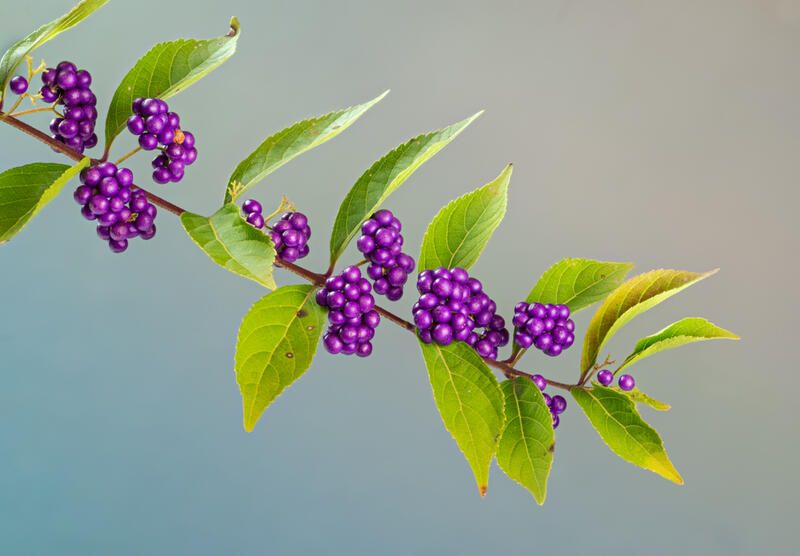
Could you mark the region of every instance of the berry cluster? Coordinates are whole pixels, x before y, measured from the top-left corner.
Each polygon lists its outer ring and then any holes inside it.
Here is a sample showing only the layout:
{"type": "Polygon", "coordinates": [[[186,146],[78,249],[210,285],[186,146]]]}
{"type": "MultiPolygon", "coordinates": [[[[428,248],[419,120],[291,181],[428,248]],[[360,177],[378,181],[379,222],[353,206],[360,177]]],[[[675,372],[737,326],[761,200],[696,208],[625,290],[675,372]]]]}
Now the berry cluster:
{"type": "MultiPolygon", "coordinates": [[[[635,386],[635,378],[628,374],[624,374],[619,376],[618,383],[619,387],[624,391],[631,391],[635,386]]],[[[608,386],[613,382],[614,378],[613,372],[607,369],[600,370],[597,375],[598,381],[602,386],[608,386]]]]}
{"type": "MultiPolygon", "coordinates": [[[[270,235],[278,257],[287,262],[294,262],[308,255],[310,250],[307,244],[312,232],[305,214],[298,212],[286,212],[270,230],[270,235]]],[[[260,202],[254,199],[247,199],[242,206],[242,211],[247,222],[257,229],[262,229],[265,225],[265,220],[262,214],[263,208],[260,202]]]]}
{"type": "Polygon", "coordinates": [[[170,182],[177,183],[183,178],[186,166],[193,164],[198,156],[195,146],[195,139],[192,133],[181,130],[180,119],[177,113],[169,111],[169,106],[164,100],[156,98],[138,98],[133,101],[132,108],[134,114],[127,121],[128,130],[139,138],[139,146],[148,152],[160,148],[161,153],[151,162],[154,169],[152,177],[156,183],[165,184],[170,182]]]}
{"type": "Polygon", "coordinates": [[[148,240],[155,236],[156,230],[154,222],[157,213],[155,205],[149,203],[145,192],[140,190],[132,190],[133,173],[128,168],[119,168],[111,162],[105,162],[83,170],[80,175],[81,184],[74,192],[74,200],[82,206],[82,215],[88,220],[98,222],[97,233],[100,238],[107,242],[114,253],[121,253],[128,248],[128,240],[137,237],[148,240]]]}
{"type": "Polygon", "coordinates": [[[280,218],[278,222],[273,225],[270,234],[272,241],[277,253],[278,257],[287,262],[294,262],[299,259],[306,257],[309,253],[310,249],[307,243],[311,235],[311,230],[308,223],[308,219],[303,213],[297,212],[285,212],[280,218]]]}
{"type": "Polygon", "coordinates": [[[531,377],[536,386],[543,392],[543,396],[551,414],[553,427],[554,429],[558,427],[560,422],[560,415],[566,410],[567,402],[563,396],[559,395],[551,396],[544,392],[547,385],[546,379],[542,375],[536,374],[531,377]]]}
{"type": "Polygon", "coordinates": [[[464,341],[474,348],[481,357],[496,359],[498,354],[498,348],[507,344],[509,340],[509,334],[503,318],[496,314],[496,304],[484,291],[480,281],[470,277],[467,271],[462,268],[449,269],[442,267],[433,270],[426,270],[418,275],[417,288],[421,295],[413,307],[412,313],[421,340],[426,343],[434,342],[441,345],[447,345],[454,341],[464,341]]]}
{"type": "Polygon", "coordinates": [[[574,343],[574,322],[570,318],[570,311],[568,306],[561,304],[556,305],[548,304],[519,302],[515,307],[515,314],[512,322],[515,327],[514,341],[519,346],[524,349],[534,346],[548,355],[554,357],[559,355],[574,343]]]}
{"type": "Polygon", "coordinates": [[[329,327],[323,338],[327,351],[332,354],[342,353],[346,355],[356,354],[360,357],[366,357],[371,354],[373,347],[371,342],[381,318],[374,308],[376,302],[371,294],[372,287],[369,281],[362,277],[360,269],[355,266],[349,266],[339,275],[328,278],[324,287],[317,292],[316,299],[318,305],[329,308],[328,317],[329,327]]]}
{"type": "Polygon", "coordinates": [[[49,128],[54,139],[81,153],[97,145],[98,140],[95,130],[97,115],[96,105],[97,99],[91,89],[92,79],[91,74],[85,70],[78,70],[74,63],[62,61],[54,68],[48,68],[43,72],[41,77],[43,84],[39,94],[46,103],[54,103],[65,106],[63,115],[52,120],[49,128]]]}
{"type": "Polygon", "coordinates": [[[371,263],[367,269],[367,273],[374,282],[374,289],[377,294],[384,295],[391,301],[398,301],[403,296],[403,287],[407,280],[409,274],[415,269],[415,263],[412,257],[402,252],[403,239],[400,222],[389,210],[379,210],[373,214],[371,218],[365,221],[362,226],[362,235],[357,242],[357,248],[371,263]]]}
{"type": "Polygon", "coordinates": [[[29,84],[26,78],[20,75],[17,75],[11,79],[9,84],[12,92],[17,95],[21,95],[25,93],[28,89],[29,84]]]}

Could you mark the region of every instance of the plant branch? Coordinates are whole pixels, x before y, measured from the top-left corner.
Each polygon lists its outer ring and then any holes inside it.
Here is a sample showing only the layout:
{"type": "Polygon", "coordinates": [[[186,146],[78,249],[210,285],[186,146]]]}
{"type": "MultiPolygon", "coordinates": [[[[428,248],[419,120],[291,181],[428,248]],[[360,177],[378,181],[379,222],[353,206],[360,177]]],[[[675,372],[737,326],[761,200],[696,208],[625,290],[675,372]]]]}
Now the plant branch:
{"type": "MultiPolygon", "coordinates": [[[[46,144],[56,151],[76,161],[80,161],[84,158],[82,154],[55,140],[46,134],[6,113],[0,112],[0,120],[36,139],[46,144]]],[[[331,275],[333,265],[323,274],[316,273],[299,265],[278,259],[274,264],[297,275],[318,287],[324,286],[326,278],[331,275]]],[[[531,379],[534,375],[514,368],[517,357],[504,361],[500,361],[484,358],[485,363],[503,373],[507,378],[520,377],[531,379]]],[[[383,317],[404,329],[416,335],[416,328],[414,324],[385,308],[376,305],[375,310],[383,317]]],[[[132,187],[144,191],[152,203],[178,216],[186,212],[183,208],[168,201],[134,184],[132,187]]],[[[548,385],[557,388],[568,390],[574,386],[582,386],[581,381],[574,385],[546,379],[548,385]]],[[[92,159],[93,164],[101,161],[92,159]]]]}

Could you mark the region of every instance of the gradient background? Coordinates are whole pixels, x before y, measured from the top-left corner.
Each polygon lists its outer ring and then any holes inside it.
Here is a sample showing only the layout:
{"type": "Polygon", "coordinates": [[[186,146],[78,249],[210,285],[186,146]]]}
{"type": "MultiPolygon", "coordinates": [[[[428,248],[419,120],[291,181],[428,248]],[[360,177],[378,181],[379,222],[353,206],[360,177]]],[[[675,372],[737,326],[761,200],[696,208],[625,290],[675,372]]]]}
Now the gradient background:
{"type": "MultiPolygon", "coordinates": [[[[152,189],[199,213],[215,210],[232,167],[266,136],[299,119],[366,100],[391,87],[392,93],[342,136],[278,171],[254,191],[269,206],[285,192],[311,217],[315,232],[309,266],[323,269],[334,209],[363,169],[399,142],[486,108],[488,112],[398,191],[387,205],[404,219],[408,246],[418,246],[426,224],[445,202],[494,178],[508,161],[515,164],[508,215],[475,270],[505,310],[525,295],[544,268],[563,256],[636,261],[639,271],[661,266],[699,270],[721,267],[723,272],[634,321],[608,348],[622,358],[636,339],[684,316],[704,316],[741,334],[743,342],[713,342],[660,355],[635,369],[643,390],[674,405],[668,414],[643,413],[661,433],[687,485],[679,487],[619,460],[604,446],[573,402],[562,419],[547,505],[538,508],[529,494],[494,468],[488,498],[478,498],[468,466],[440,422],[415,340],[392,325],[382,326],[371,360],[320,356],[306,376],[274,403],[252,435],[242,432],[240,398],[231,367],[239,319],[264,290],[211,264],[185,236],[175,219],[162,213],[157,242],[136,242],[125,256],[112,256],[66,193],[0,252],[0,553],[77,555],[402,554],[725,554],[797,554],[798,418],[796,395],[798,300],[798,177],[800,173],[800,2],[770,0],[699,2],[389,1],[174,1],[112,2],[79,27],[39,51],[51,64],[67,57],[92,70],[103,109],[124,72],[155,42],[183,36],[208,37],[225,33],[229,16],[238,15],[244,26],[237,57],[170,103],[199,138],[200,158],[182,185],[152,189]]],[[[35,10],[4,9],[0,32],[2,46],[70,8],[70,0],[39,0],[35,10]]],[[[4,126],[0,131],[1,167],[58,158],[42,146],[4,126]]],[[[522,365],[565,380],[574,379],[580,350],[576,347],[556,362],[531,354],[522,365]]],[[[143,183],[150,164],[146,156],[132,165],[143,183]]],[[[128,135],[117,144],[117,153],[134,143],[128,135]]],[[[592,311],[576,319],[583,331],[592,311]]],[[[398,310],[409,311],[408,294],[398,310]]]]}

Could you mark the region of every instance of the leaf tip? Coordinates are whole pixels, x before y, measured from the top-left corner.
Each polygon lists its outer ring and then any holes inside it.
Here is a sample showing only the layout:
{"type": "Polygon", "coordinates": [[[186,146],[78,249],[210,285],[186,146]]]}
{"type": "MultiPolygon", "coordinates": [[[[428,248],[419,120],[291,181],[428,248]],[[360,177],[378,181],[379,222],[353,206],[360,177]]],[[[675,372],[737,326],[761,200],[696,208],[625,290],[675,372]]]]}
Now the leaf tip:
{"type": "Polygon", "coordinates": [[[478,486],[478,488],[479,494],[482,498],[486,496],[488,491],[488,485],[484,484],[478,486]]]}
{"type": "Polygon", "coordinates": [[[239,21],[236,16],[232,16],[230,20],[229,26],[230,28],[226,36],[231,38],[235,37],[239,35],[241,26],[239,21]]]}

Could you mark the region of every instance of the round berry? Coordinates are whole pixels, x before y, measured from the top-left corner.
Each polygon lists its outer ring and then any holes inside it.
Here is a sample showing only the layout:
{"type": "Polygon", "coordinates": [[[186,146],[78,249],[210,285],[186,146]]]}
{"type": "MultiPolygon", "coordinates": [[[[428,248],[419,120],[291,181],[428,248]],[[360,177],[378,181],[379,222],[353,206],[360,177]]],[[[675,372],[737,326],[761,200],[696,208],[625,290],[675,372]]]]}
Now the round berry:
{"type": "Polygon", "coordinates": [[[624,374],[619,377],[618,382],[620,389],[627,391],[631,391],[635,386],[635,381],[634,377],[628,374],[624,374]]]}
{"type": "Polygon", "coordinates": [[[11,79],[10,84],[10,88],[13,93],[17,95],[21,95],[25,93],[28,89],[28,82],[26,78],[20,75],[17,75],[11,79]]]}
{"type": "Polygon", "coordinates": [[[609,369],[604,369],[598,372],[597,377],[598,381],[601,385],[606,386],[610,385],[613,381],[614,377],[613,373],[609,369]]]}

